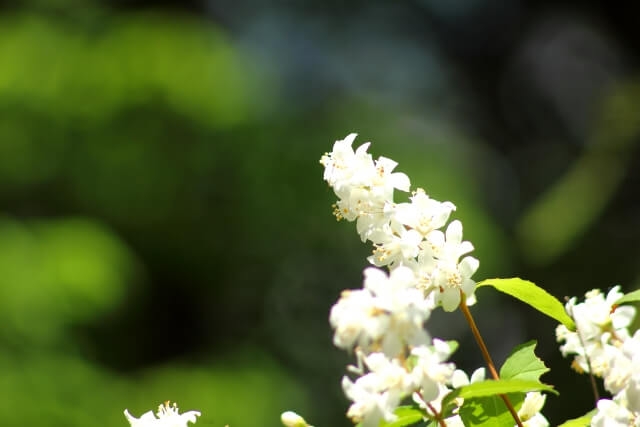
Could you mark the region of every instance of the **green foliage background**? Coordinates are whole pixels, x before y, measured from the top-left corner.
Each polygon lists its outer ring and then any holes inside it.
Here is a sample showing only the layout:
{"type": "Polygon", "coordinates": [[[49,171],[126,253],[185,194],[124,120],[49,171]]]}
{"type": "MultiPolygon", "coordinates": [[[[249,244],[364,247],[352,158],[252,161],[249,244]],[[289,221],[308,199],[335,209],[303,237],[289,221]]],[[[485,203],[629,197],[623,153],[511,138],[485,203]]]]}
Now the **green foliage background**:
{"type": "MultiPolygon", "coordinates": [[[[125,426],[124,407],[137,416],[168,399],[204,413],[197,425],[276,426],[281,412],[292,408],[317,425],[345,425],[346,403],[338,384],[350,357],[332,347],[327,313],[342,289],[359,287],[368,247],[360,243],[351,224],[336,223],[331,215],[332,191],[322,182],[319,156],[350,131],[360,132],[359,142],[373,140],[372,153],[392,157],[417,185],[438,199],[452,201],[482,264],[477,279],[516,276],[530,279],[560,298],[623,282],[626,292],[636,287],[639,232],[635,211],[634,143],[638,140],[640,90],[630,77],[610,86],[597,105],[585,139],[593,141],[571,155],[541,184],[533,178],[544,173],[489,141],[486,135],[466,125],[458,113],[441,109],[441,97],[471,97],[453,89],[436,68],[420,78],[438,89],[425,103],[382,101],[364,90],[333,89],[317,99],[292,96],[289,87],[316,85],[312,74],[293,82],[280,68],[269,65],[225,24],[196,13],[163,7],[127,8],[96,2],[32,2],[0,8],[0,394],[1,426],[125,426]],[[608,248],[615,261],[602,260],[602,247],[608,248]],[[514,191],[517,176],[524,182],[514,191]]],[[[557,376],[542,378],[570,397],[575,378],[561,359],[552,335],[555,324],[498,295],[484,291],[476,314],[499,361],[517,344],[533,338],[540,340],[538,351],[557,376]]],[[[482,363],[461,318],[435,316],[428,326],[439,337],[462,341],[455,361],[470,371],[482,363]]],[[[560,420],[585,413],[592,405],[588,393],[569,410],[548,398],[549,413],[560,420]]]]}

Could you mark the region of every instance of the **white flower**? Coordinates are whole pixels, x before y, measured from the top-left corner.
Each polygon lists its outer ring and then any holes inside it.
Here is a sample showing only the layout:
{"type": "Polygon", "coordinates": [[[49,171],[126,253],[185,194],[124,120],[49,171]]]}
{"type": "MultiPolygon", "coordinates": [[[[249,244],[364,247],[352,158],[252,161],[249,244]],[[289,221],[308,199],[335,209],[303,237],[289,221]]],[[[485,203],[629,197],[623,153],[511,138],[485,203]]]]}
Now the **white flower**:
{"type": "Polygon", "coordinates": [[[366,183],[366,181],[371,174],[371,171],[374,167],[372,156],[366,152],[370,144],[369,142],[362,145],[354,152],[352,144],[358,134],[352,133],[343,139],[335,142],[331,153],[327,153],[321,157],[320,163],[325,167],[323,178],[333,187],[336,193],[340,193],[345,187],[366,183]]]}
{"type": "Polygon", "coordinates": [[[411,354],[416,357],[415,364],[412,374],[415,382],[420,385],[421,391],[420,396],[426,403],[438,398],[440,392],[440,386],[450,384],[456,366],[452,363],[444,363],[448,358],[451,353],[451,349],[447,343],[438,339],[433,339],[433,346],[422,346],[412,349],[411,354]]]}
{"type": "MultiPolygon", "coordinates": [[[[451,377],[451,386],[454,388],[459,388],[477,382],[484,381],[486,373],[485,368],[482,367],[475,370],[470,377],[462,370],[456,369],[451,377]]],[[[460,397],[455,398],[455,402],[458,407],[454,411],[455,415],[446,419],[446,426],[464,426],[458,414],[459,408],[464,404],[464,398],[460,397]]]]}
{"type": "MultiPolygon", "coordinates": [[[[433,411],[439,413],[443,410],[442,406],[442,402],[445,396],[452,390],[444,384],[438,383],[437,386],[437,390],[434,398],[428,400],[423,398],[424,394],[421,390],[413,393],[412,396],[413,401],[425,412],[432,415],[436,415],[433,411]]],[[[450,418],[452,423],[451,426],[457,425],[458,420],[454,417],[449,417],[446,421],[447,427],[449,427],[450,418]]],[[[434,395],[433,390],[430,398],[434,395]]]]}
{"type": "Polygon", "coordinates": [[[439,229],[445,225],[451,212],[457,208],[450,202],[440,202],[429,197],[422,188],[418,188],[413,194],[410,199],[412,203],[401,203],[396,206],[395,219],[399,222],[415,230],[424,236],[426,236],[432,231],[439,229]]]}
{"type": "Polygon", "coordinates": [[[345,394],[353,403],[346,414],[356,423],[360,423],[364,426],[377,426],[380,419],[390,422],[397,418],[394,412],[403,397],[412,391],[413,387],[412,379],[398,359],[389,359],[382,353],[373,353],[363,359],[370,372],[360,377],[354,382],[347,377],[343,377],[342,384],[345,394]]]}
{"type": "Polygon", "coordinates": [[[484,381],[486,375],[486,371],[484,367],[482,367],[475,370],[472,374],[470,378],[463,370],[457,369],[453,373],[451,381],[451,385],[455,388],[459,388],[477,382],[484,381]]]}
{"type": "Polygon", "coordinates": [[[351,194],[351,199],[358,198],[355,202],[350,203],[356,207],[357,215],[356,229],[362,241],[370,240],[373,244],[379,244],[386,240],[389,233],[390,233],[389,224],[393,217],[395,210],[395,206],[391,201],[385,200],[377,200],[370,198],[366,199],[362,197],[363,193],[362,190],[353,190],[351,194]]]}
{"type": "MultiPolygon", "coordinates": [[[[610,332],[606,332],[599,337],[599,341],[585,341],[585,350],[591,364],[591,368],[595,376],[605,377],[610,373],[615,359],[620,359],[621,353],[619,348],[615,345],[609,344],[612,341],[610,332]]],[[[586,366],[586,358],[578,356],[575,360],[586,366]]]]}
{"type": "Polygon", "coordinates": [[[388,265],[392,268],[399,264],[405,265],[413,260],[419,254],[419,245],[422,240],[422,235],[414,230],[408,230],[401,226],[393,230],[392,226],[388,225],[382,229],[383,233],[379,234],[378,241],[372,254],[367,260],[378,267],[388,265]]]}
{"type": "Polygon", "coordinates": [[[423,249],[432,253],[435,258],[455,262],[463,255],[470,252],[474,249],[473,245],[467,241],[462,241],[463,231],[462,224],[458,219],[450,223],[447,228],[445,234],[438,230],[431,232],[427,237],[427,242],[422,245],[423,249]]]}
{"type": "Polygon", "coordinates": [[[546,396],[539,392],[530,392],[526,394],[525,399],[518,413],[518,416],[525,427],[548,427],[549,423],[545,417],[540,412],[546,400],[546,396]]]}
{"type": "Polygon", "coordinates": [[[281,421],[285,427],[313,427],[306,422],[303,417],[292,411],[287,411],[281,414],[281,421]]]}
{"type": "Polygon", "coordinates": [[[620,287],[616,286],[610,290],[605,298],[598,288],[585,293],[585,301],[579,304],[575,304],[575,298],[573,301],[574,306],[570,307],[571,301],[567,304],[567,311],[573,314],[574,319],[579,328],[584,340],[590,340],[596,338],[604,332],[613,329],[616,333],[620,332],[624,336],[617,336],[622,340],[628,337],[627,328],[635,315],[635,309],[631,306],[621,306],[613,310],[613,304],[624,295],[620,291],[620,287]]]}
{"type": "Polygon", "coordinates": [[[640,329],[632,337],[625,340],[621,348],[613,347],[612,354],[609,363],[609,368],[604,377],[605,388],[611,393],[616,396],[616,400],[623,402],[626,407],[636,412],[640,412],[640,329]]]}
{"type": "Polygon", "coordinates": [[[593,417],[591,421],[591,427],[623,427],[640,426],[640,418],[635,416],[625,407],[612,400],[604,399],[600,399],[597,403],[597,412],[593,417]]]}
{"type": "Polygon", "coordinates": [[[437,265],[437,260],[431,254],[424,251],[420,251],[417,262],[408,262],[406,265],[413,269],[416,276],[416,287],[421,290],[422,290],[425,295],[430,295],[434,289],[433,278],[433,273],[437,265]]]}
{"type": "Polygon", "coordinates": [[[640,419],[640,372],[636,367],[636,371],[633,376],[628,382],[625,391],[624,389],[624,394],[621,398],[625,402],[627,407],[637,415],[638,415],[640,419]]]}
{"type": "Polygon", "coordinates": [[[354,402],[349,408],[346,415],[356,423],[362,423],[362,427],[377,427],[380,420],[384,418],[387,421],[395,421],[395,416],[393,412],[399,403],[399,399],[392,399],[392,396],[387,392],[379,392],[376,387],[377,383],[375,378],[368,376],[361,377],[355,383],[345,376],[342,381],[342,386],[346,396],[354,402]]]}
{"type": "Polygon", "coordinates": [[[339,199],[335,206],[334,213],[338,219],[345,219],[349,221],[357,220],[358,231],[363,241],[389,221],[393,206],[393,190],[409,191],[410,183],[409,178],[403,173],[392,173],[393,169],[397,166],[397,162],[381,156],[375,163],[367,152],[370,143],[363,144],[354,152],[351,146],[357,134],[350,134],[343,140],[338,141],[334,144],[333,151],[322,156],[320,163],[325,167],[324,178],[334,190],[339,199]]]}
{"type": "Polygon", "coordinates": [[[365,288],[361,290],[344,291],[340,299],[331,309],[330,322],[335,329],[334,344],[341,348],[350,349],[357,344],[367,353],[379,349],[390,357],[398,356],[405,344],[418,345],[428,342],[429,337],[423,326],[433,308],[430,300],[424,298],[423,293],[414,287],[415,279],[412,270],[406,267],[398,267],[388,275],[384,271],[374,268],[365,269],[365,288]]]}
{"type": "MultiPolygon", "coordinates": [[[[462,224],[458,221],[453,221],[447,228],[446,233],[437,230],[430,233],[425,241],[421,245],[422,250],[419,257],[420,261],[419,265],[425,263],[429,268],[433,268],[431,275],[431,288],[436,294],[436,303],[442,305],[445,311],[454,311],[460,303],[460,291],[464,293],[466,297],[472,297],[474,293],[476,284],[471,278],[479,266],[479,260],[469,256],[458,262],[461,256],[473,250],[473,245],[467,241],[462,241],[462,224]]],[[[422,281],[426,282],[421,274],[422,281]]]]}
{"type": "Polygon", "coordinates": [[[592,420],[592,427],[619,427],[640,426],[640,383],[640,332],[630,337],[627,328],[633,319],[636,310],[632,307],[615,307],[614,303],[623,295],[616,286],[605,297],[597,288],[585,294],[585,302],[577,303],[575,298],[570,299],[566,306],[567,312],[574,318],[577,329],[575,333],[560,325],[556,331],[558,341],[565,341],[560,348],[564,355],[575,354],[573,365],[578,371],[587,371],[590,367],[593,374],[603,377],[605,388],[614,396],[614,400],[600,399],[597,404],[598,411],[592,420]]]}
{"type": "Polygon", "coordinates": [[[402,364],[398,359],[390,359],[382,353],[373,353],[363,359],[371,374],[375,374],[378,383],[379,390],[387,390],[394,394],[403,395],[407,393],[412,389],[413,385],[412,379],[402,364]]]}
{"type": "MultiPolygon", "coordinates": [[[[600,349],[594,351],[595,361],[593,370],[603,376],[605,388],[614,395],[623,390],[627,385],[633,373],[634,365],[632,358],[633,354],[629,355],[625,354],[624,350],[614,346],[604,343],[600,349]]],[[[603,340],[608,340],[608,334],[605,334],[603,340]]]]}
{"type": "MultiPolygon", "coordinates": [[[[439,381],[437,385],[438,391],[437,396],[431,400],[426,400],[422,397],[425,395],[423,391],[413,393],[412,398],[425,412],[434,415],[433,410],[439,412],[443,410],[442,405],[442,401],[447,394],[452,391],[448,386],[439,381]]],[[[450,385],[454,388],[458,388],[476,382],[485,380],[485,368],[478,368],[473,373],[470,379],[464,371],[456,369],[450,377],[450,385]]],[[[458,414],[459,407],[463,405],[464,399],[458,396],[454,401],[458,407],[454,410],[454,414],[444,420],[447,427],[464,427],[462,420],[458,414]]],[[[452,364],[445,364],[444,369],[446,373],[441,379],[447,378],[452,364]]],[[[441,341],[437,346],[442,346],[442,354],[446,353],[441,341]]],[[[432,392],[428,397],[434,396],[432,392]]]]}
{"type": "MultiPolygon", "coordinates": [[[[624,387],[629,375],[629,360],[635,350],[623,352],[624,343],[631,342],[627,328],[635,315],[634,307],[625,306],[614,308],[614,303],[623,295],[617,286],[610,290],[606,297],[597,289],[591,290],[585,294],[585,302],[577,303],[575,297],[570,299],[565,306],[567,313],[575,320],[577,331],[572,332],[562,325],[556,329],[557,340],[565,343],[559,347],[563,355],[574,354],[575,356],[572,366],[580,372],[589,372],[588,359],[591,363],[591,370],[594,375],[605,377],[605,387],[614,394],[624,387]]],[[[634,346],[640,348],[640,341],[634,346]]]]}
{"type": "Polygon", "coordinates": [[[401,172],[392,173],[398,163],[393,160],[382,156],[375,161],[376,172],[372,180],[373,185],[372,191],[377,192],[382,192],[386,198],[392,201],[394,188],[406,192],[408,192],[410,188],[410,181],[407,175],[401,172]]]}
{"type": "MultiPolygon", "coordinates": [[[[397,419],[393,412],[403,398],[411,394],[423,408],[438,411],[451,383],[470,382],[464,373],[454,375],[455,365],[446,361],[451,352],[449,345],[439,340],[431,340],[423,325],[438,302],[446,311],[453,311],[459,304],[462,293],[471,304],[474,298],[475,283],[471,278],[480,263],[473,257],[460,258],[474,249],[472,243],[462,240],[462,224],[455,220],[442,232],[455,206],[450,202],[440,202],[430,198],[421,188],[412,193],[409,203],[394,203],[394,190],[409,191],[411,182],[405,174],[393,172],[398,163],[383,156],[374,161],[368,152],[369,142],[353,150],[352,145],[356,135],[351,133],[344,140],[336,141],[332,152],[323,155],[324,177],[339,198],[333,208],[336,218],[356,221],[357,231],[363,241],[370,240],[375,247],[368,261],[379,267],[387,266],[390,273],[374,268],[365,269],[364,289],[344,291],[330,312],[330,323],[335,330],[334,345],[349,350],[355,350],[358,364],[347,368],[359,376],[355,381],[345,376],[342,381],[344,392],[352,402],[346,415],[364,427],[376,427],[381,419],[389,422],[397,419]]],[[[447,420],[452,425],[463,425],[456,414],[447,420]]],[[[484,376],[484,370],[478,370],[472,377],[472,381],[484,376]]],[[[299,417],[289,414],[292,423],[300,422],[299,417]]]]}
{"type": "Polygon", "coordinates": [[[446,427],[465,427],[465,426],[460,416],[456,414],[456,415],[449,417],[444,420],[446,427]]]}
{"type": "Polygon", "coordinates": [[[190,411],[180,414],[176,403],[170,406],[168,401],[158,407],[157,418],[154,416],[152,411],[149,411],[144,414],[138,419],[134,417],[125,409],[124,414],[132,427],[187,427],[188,422],[196,423],[196,417],[201,415],[199,411],[190,411]]]}
{"type": "Polygon", "coordinates": [[[337,347],[345,349],[350,349],[357,345],[367,348],[374,342],[380,338],[387,327],[388,320],[385,313],[376,309],[376,297],[368,290],[365,289],[361,290],[347,290],[343,291],[339,300],[331,309],[330,314],[330,323],[335,330],[333,342],[337,347]]]}
{"type": "Polygon", "coordinates": [[[459,306],[461,298],[461,290],[466,297],[473,295],[475,290],[476,282],[471,279],[471,277],[479,267],[479,261],[471,256],[465,258],[457,265],[449,261],[443,261],[439,262],[434,275],[434,283],[436,292],[436,303],[441,303],[444,310],[449,312],[453,311],[459,306]]]}
{"type": "MultiPolygon", "coordinates": [[[[565,342],[560,346],[560,350],[563,356],[567,357],[566,356],[570,354],[584,354],[583,347],[578,333],[569,330],[563,323],[557,326],[555,333],[556,333],[556,338],[558,342],[565,342]]],[[[587,365],[581,370],[588,370],[587,365]]]]}

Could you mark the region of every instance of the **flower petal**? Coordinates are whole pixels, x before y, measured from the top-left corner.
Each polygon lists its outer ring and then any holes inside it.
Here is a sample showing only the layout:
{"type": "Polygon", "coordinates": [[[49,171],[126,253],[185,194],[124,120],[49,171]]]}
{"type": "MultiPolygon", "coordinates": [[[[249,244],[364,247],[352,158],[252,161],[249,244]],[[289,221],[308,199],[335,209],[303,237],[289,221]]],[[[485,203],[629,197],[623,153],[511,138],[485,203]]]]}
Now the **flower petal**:
{"type": "Polygon", "coordinates": [[[447,243],[451,243],[460,244],[462,241],[462,225],[459,219],[451,222],[447,228],[446,233],[446,237],[447,243]]]}
{"type": "Polygon", "coordinates": [[[390,181],[393,187],[399,190],[406,192],[410,191],[410,180],[406,174],[399,172],[390,175],[390,181]]]}
{"type": "Polygon", "coordinates": [[[454,311],[458,306],[460,302],[460,294],[458,288],[449,288],[442,292],[441,295],[442,306],[445,311],[450,312],[454,311]]]}
{"type": "Polygon", "coordinates": [[[467,256],[459,263],[458,268],[461,275],[466,278],[470,278],[477,270],[479,266],[479,262],[475,257],[467,256]]]}

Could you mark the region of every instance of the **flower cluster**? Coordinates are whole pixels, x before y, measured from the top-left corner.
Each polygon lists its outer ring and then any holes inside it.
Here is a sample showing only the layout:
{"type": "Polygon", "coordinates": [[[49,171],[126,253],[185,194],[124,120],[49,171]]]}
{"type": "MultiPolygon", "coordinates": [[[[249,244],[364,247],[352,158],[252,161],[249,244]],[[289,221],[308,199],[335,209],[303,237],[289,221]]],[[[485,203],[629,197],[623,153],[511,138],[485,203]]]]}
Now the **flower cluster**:
{"type": "Polygon", "coordinates": [[[371,267],[364,271],[364,289],[343,291],[340,299],[331,309],[330,322],[335,330],[334,343],[337,347],[349,350],[355,346],[368,353],[378,349],[391,358],[401,352],[405,344],[420,345],[429,343],[429,337],[423,326],[433,308],[432,301],[423,297],[423,292],[415,287],[415,276],[412,270],[404,266],[400,266],[391,272],[389,276],[381,270],[371,267]]]}
{"type": "Polygon", "coordinates": [[[577,303],[576,298],[570,299],[565,306],[567,311],[574,319],[577,331],[571,332],[563,325],[558,326],[556,332],[557,340],[565,343],[559,347],[564,356],[575,355],[571,366],[579,372],[589,372],[596,376],[603,378],[605,389],[612,394],[613,399],[600,399],[597,404],[597,411],[592,420],[592,426],[601,427],[617,427],[640,426],[640,330],[631,336],[628,329],[635,315],[635,308],[628,306],[616,307],[614,303],[623,296],[617,285],[605,296],[598,288],[585,293],[585,302],[577,303]]]}
{"type": "Polygon", "coordinates": [[[462,419],[455,413],[442,421],[442,399],[454,388],[484,379],[484,369],[477,370],[471,378],[447,361],[452,351],[451,344],[431,337],[423,327],[432,310],[439,306],[449,312],[458,308],[463,298],[465,303],[473,304],[476,284],[471,278],[479,266],[478,260],[466,255],[474,249],[471,243],[463,240],[461,221],[452,221],[447,225],[450,215],[456,208],[452,202],[441,202],[431,198],[420,187],[412,192],[407,203],[394,203],[394,190],[410,192],[410,180],[404,173],[394,172],[397,162],[381,156],[376,161],[368,152],[369,142],[353,150],[352,145],[356,135],[351,134],[334,144],[333,151],[322,156],[320,163],[324,166],[324,177],[339,199],[334,205],[334,214],[338,220],[356,221],[356,229],[363,242],[370,241],[374,247],[368,261],[376,267],[365,268],[363,289],[344,291],[330,312],[330,322],[335,331],[333,344],[346,350],[354,350],[359,364],[349,369],[359,376],[354,380],[345,376],[342,383],[346,396],[353,402],[346,415],[365,426],[377,426],[381,419],[392,423],[396,418],[394,411],[404,398],[411,396],[429,418],[438,419],[450,426],[462,425],[462,419]],[[389,274],[378,268],[387,267],[389,274]]]}
{"type": "MultiPolygon", "coordinates": [[[[394,191],[410,192],[410,179],[403,173],[394,171],[398,163],[382,156],[375,160],[367,151],[370,144],[365,143],[354,150],[352,146],[356,135],[352,134],[334,143],[332,152],[324,154],[319,162],[324,166],[324,177],[339,199],[333,206],[337,220],[355,221],[358,234],[363,242],[371,242],[373,250],[367,261],[374,266],[364,269],[364,283],[361,289],[345,290],[331,310],[329,319],[334,331],[334,344],[338,347],[355,353],[357,364],[347,368],[355,377],[343,376],[342,386],[346,396],[352,401],[346,415],[362,427],[377,427],[381,421],[392,422],[397,420],[396,409],[406,399],[412,399],[425,418],[450,427],[463,427],[459,411],[464,402],[461,397],[443,400],[452,390],[485,379],[484,368],[476,370],[470,377],[448,360],[457,344],[431,337],[424,327],[433,310],[440,307],[449,312],[473,303],[476,284],[472,278],[479,266],[479,261],[468,254],[475,248],[470,242],[463,240],[462,223],[456,220],[449,222],[450,215],[457,208],[450,201],[441,202],[429,197],[423,189],[418,188],[402,203],[394,201],[394,191]]],[[[546,399],[539,393],[528,393],[518,413],[526,427],[548,427],[548,422],[539,412],[546,399]]],[[[284,412],[281,420],[286,427],[308,425],[296,413],[284,412]]]]}
{"type": "Polygon", "coordinates": [[[188,422],[195,423],[196,421],[196,417],[201,415],[199,411],[190,411],[180,414],[175,402],[172,406],[169,401],[159,405],[156,418],[151,410],[143,414],[139,419],[134,417],[125,409],[124,414],[132,427],[187,427],[188,422]]]}
{"type": "Polygon", "coordinates": [[[362,423],[362,427],[377,426],[382,418],[389,423],[396,419],[394,411],[404,398],[412,395],[415,401],[422,404],[434,416],[440,412],[440,401],[449,392],[455,370],[455,364],[445,362],[452,350],[448,343],[434,338],[432,345],[423,345],[412,348],[408,359],[402,353],[394,357],[389,357],[380,352],[365,354],[361,349],[356,350],[359,365],[349,367],[352,372],[360,376],[354,381],[347,376],[343,377],[342,386],[346,395],[353,403],[347,411],[347,416],[357,423],[362,423]]]}
{"type": "Polygon", "coordinates": [[[373,253],[368,259],[371,264],[380,267],[388,267],[391,271],[401,266],[411,269],[415,275],[411,286],[422,291],[425,298],[442,307],[447,311],[453,311],[460,305],[461,293],[472,300],[476,284],[471,278],[479,266],[478,260],[470,256],[459,259],[474,249],[470,242],[462,240],[462,224],[458,221],[453,221],[442,231],[455,207],[452,202],[440,202],[429,197],[423,189],[416,189],[406,203],[395,203],[393,199],[395,189],[406,192],[410,191],[410,179],[403,173],[393,172],[398,163],[382,156],[375,161],[367,151],[369,143],[363,144],[354,151],[352,147],[356,134],[350,134],[346,138],[335,143],[332,152],[324,155],[320,161],[324,168],[324,178],[333,189],[338,199],[334,207],[334,213],[337,218],[356,222],[357,230],[362,240],[373,243],[373,253]]]}
{"type": "Polygon", "coordinates": [[[367,151],[369,142],[354,150],[352,144],[356,135],[352,134],[334,144],[333,151],[324,155],[320,162],[325,168],[324,177],[339,198],[334,207],[334,214],[338,220],[356,221],[356,228],[362,240],[373,243],[373,251],[368,261],[375,266],[389,268],[389,273],[374,267],[365,268],[363,289],[344,291],[330,312],[330,322],[335,331],[333,344],[346,350],[355,350],[359,365],[350,369],[359,376],[355,381],[345,376],[342,383],[345,394],[353,403],[346,414],[355,422],[361,422],[363,426],[377,426],[381,418],[391,423],[396,418],[394,411],[403,399],[410,396],[430,415],[439,416],[441,399],[452,389],[456,370],[454,364],[446,361],[453,350],[446,342],[431,338],[423,326],[435,307],[440,305],[447,311],[455,311],[463,297],[473,297],[475,282],[470,279],[480,263],[470,256],[459,259],[473,249],[473,244],[462,240],[462,224],[455,220],[442,232],[455,206],[450,202],[440,202],[431,198],[421,189],[414,191],[407,203],[394,203],[394,190],[409,192],[410,180],[404,173],[393,172],[398,163],[382,156],[375,161],[367,151]]]}

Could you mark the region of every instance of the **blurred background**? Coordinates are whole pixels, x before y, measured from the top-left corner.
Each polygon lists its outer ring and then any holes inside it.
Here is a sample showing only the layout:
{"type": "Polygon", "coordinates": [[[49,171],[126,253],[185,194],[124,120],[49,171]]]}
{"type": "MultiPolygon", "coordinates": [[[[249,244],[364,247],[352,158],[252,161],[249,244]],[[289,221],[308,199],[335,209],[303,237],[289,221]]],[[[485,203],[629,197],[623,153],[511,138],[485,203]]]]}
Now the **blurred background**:
{"type": "MultiPolygon", "coordinates": [[[[360,242],[353,223],[337,222],[331,214],[334,195],[323,180],[319,157],[350,132],[360,133],[357,143],[373,140],[371,153],[393,158],[412,181],[437,199],[452,201],[482,264],[474,278],[521,276],[537,283],[559,298],[620,284],[625,292],[640,288],[640,157],[636,148],[640,139],[640,31],[638,9],[618,2],[444,1],[435,0],[323,2],[231,0],[150,1],[26,0],[0,2],[0,421],[3,426],[125,426],[124,407],[137,416],[171,398],[184,410],[200,409],[199,426],[278,426],[281,411],[296,410],[316,426],[348,426],[340,380],[352,358],[332,346],[328,312],[343,288],[359,288],[370,247],[360,242]]],[[[555,323],[517,302],[482,288],[473,311],[498,364],[517,343],[538,339],[537,352],[553,370],[542,378],[557,387],[562,397],[549,396],[545,410],[552,426],[594,408],[587,377],[575,374],[559,353],[554,334],[555,323]]],[[[433,335],[462,342],[453,360],[470,372],[483,363],[461,314],[436,313],[427,325],[433,335]]]]}

